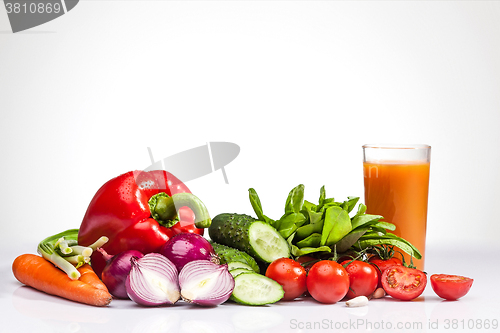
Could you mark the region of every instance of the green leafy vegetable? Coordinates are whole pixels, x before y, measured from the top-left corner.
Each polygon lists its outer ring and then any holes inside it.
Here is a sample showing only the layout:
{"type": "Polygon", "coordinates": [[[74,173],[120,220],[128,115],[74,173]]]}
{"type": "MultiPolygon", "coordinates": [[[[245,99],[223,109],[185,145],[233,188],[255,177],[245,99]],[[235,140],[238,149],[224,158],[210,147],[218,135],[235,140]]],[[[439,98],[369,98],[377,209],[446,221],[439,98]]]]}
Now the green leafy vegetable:
{"type": "Polygon", "coordinates": [[[333,245],[339,241],[345,236],[352,230],[351,221],[347,211],[338,206],[332,206],[327,209],[326,210],[324,219],[324,223],[321,240],[321,246],[325,245],[329,246],[333,245]]]}
{"type": "Polygon", "coordinates": [[[421,259],[421,254],[417,248],[413,246],[410,242],[391,233],[386,233],[385,235],[381,235],[375,232],[371,232],[363,235],[354,246],[359,250],[379,245],[390,245],[395,246],[399,248],[413,257],[417,259],[421,259]]]}
{"type": "Polygon", "coordinates": [[[409,242],[387,231],[395,231],[395,224],[383,221],[383,215],[366,214],[367,206],[359,202],[359,197],[349,196],[344,202],[338,202],[333,198],[327,198],[325,186],[321,187],[317,205],[304,199],[304,185],[300,184],[289,192],[285,205],[285,213],[279,220],[273,220],[263,214],[261,202],[254,189],[250,189],[250,200],[253,208],[259,219],[271,224],[287,241],[292,255],[297,256],[315,253],[324,254],[334,251],[340,254],[352,251],[360,251],[383,245],[389,245],[396,246],[417,259],[421,258],[420,252],[409,242]],[[358,207],[352,218],[349,214],[353,212],[358,203],[358,207]]]}
{"type": "Polygon", "coordinates": [[[302,207],[304,200],[304,185],[301,184],[291,190],[287,198],[287,200],[285,206],[285,214],[290,213],[299,213],[302,208],[302,207]]]}
{"type": "Polygon", "coordinates": [[[252,188],[250,188],[249,191],[249,196],[251,204],[259,220],[264,221],[270,224],[273,224],[271,219],[264,215],[260,199],[259,198],[256,191],[252,188]]]}
{"type": "Polygon", "coordinates": [[[299,248],[310,247],[316,247],[320,246],[321,236],[322,235],[318,233],[314,233],[312,234],[306,238],[296,243],[299,248]]]}

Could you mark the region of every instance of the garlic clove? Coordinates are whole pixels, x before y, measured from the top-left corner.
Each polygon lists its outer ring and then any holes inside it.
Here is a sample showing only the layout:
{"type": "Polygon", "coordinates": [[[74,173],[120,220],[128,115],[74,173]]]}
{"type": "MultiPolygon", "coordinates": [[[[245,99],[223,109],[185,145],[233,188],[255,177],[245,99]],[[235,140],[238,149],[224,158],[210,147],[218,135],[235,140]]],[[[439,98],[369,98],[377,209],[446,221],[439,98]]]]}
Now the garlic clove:
{"type": "Polygon", "coordinates": [[[369,301],[367,297],[365,296],[360,296],[356,297],[347,301],[346,302],[346,306],[349,307],[358,307],[365,306],[367,305],[369,301]]]}

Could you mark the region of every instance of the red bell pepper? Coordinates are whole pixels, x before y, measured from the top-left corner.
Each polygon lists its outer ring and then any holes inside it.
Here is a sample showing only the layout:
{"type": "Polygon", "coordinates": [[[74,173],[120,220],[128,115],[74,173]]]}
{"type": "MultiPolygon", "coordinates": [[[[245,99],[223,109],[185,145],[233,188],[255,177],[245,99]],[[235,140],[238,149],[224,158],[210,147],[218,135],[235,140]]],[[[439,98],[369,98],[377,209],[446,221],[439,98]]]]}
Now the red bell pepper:
{"type": "MultiPolygon", "coordinates": [[[[156,170],[147,172],[141,171],[128,172],[108,181],[97,191],[89,205],[78,232],[78,243],[85,246],[89,245],[101,236],[107,236],[110,240],[102,247],[108,254],[114,255],[127,250],[136,250],[143,253],[158,252],[163,244],[176,234],[184,232],[191,232],[203,235],[203,229],[209,226],[211,221],[205,206],[178,178],[163,170],[156,170]]],[[[96,251],[91,258],[91,265],[99,277],[106,263],[102,255],[96,251]]]]}

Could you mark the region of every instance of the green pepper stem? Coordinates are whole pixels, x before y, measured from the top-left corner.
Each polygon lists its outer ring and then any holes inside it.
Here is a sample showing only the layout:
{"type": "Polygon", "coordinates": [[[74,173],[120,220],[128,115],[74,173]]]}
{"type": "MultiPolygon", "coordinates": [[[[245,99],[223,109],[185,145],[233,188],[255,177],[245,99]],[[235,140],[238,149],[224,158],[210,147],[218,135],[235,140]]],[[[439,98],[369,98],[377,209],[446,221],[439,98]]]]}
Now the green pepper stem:
{"type": "Polygon", "coordinates": [[[177,193],[170,197],[164,193],[159,193],[150,199],[149,203],[152,215],[152,217],[162,225],[169,227],[175,224],[178,214],[179,209],[185,206],[191,209],[195,215],[195,226],[198,228],[208,228],[211,223],[211,219],[206,207],[200,199],[191,193],[177,193]]]}

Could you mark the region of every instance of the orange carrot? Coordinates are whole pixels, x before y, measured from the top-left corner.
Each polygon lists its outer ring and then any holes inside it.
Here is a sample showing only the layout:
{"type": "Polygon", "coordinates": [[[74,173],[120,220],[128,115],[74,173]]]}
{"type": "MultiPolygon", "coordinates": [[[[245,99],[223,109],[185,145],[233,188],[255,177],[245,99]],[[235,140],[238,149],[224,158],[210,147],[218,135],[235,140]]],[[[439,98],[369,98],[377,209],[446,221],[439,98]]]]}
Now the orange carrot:
{"type": "Polygon", "coordinates": [[[108,290],[106,286],[98,277],[93,270],[89,264],[85,264],[79,268],[78,269],[78,270],[81,274],[79,281],[86,283],[94,287],[95,288],[103,290],[107,292],[108,292],[108,290]]]}
{"type": "Polygon", "coordinates": [[[78,302],[96,306],[106,306],[111,302],[112,296],[107,291],[96,288],[90,284],[77,280],[71,280],[66,273],[61,270],[45,259],[37,255],[29,254],[23,254],[16,258],[13,263],[12,268],[15,277],[22,283],[51,295],[54,295],[78,302]]]}

